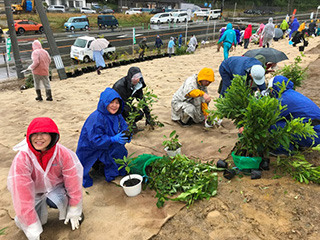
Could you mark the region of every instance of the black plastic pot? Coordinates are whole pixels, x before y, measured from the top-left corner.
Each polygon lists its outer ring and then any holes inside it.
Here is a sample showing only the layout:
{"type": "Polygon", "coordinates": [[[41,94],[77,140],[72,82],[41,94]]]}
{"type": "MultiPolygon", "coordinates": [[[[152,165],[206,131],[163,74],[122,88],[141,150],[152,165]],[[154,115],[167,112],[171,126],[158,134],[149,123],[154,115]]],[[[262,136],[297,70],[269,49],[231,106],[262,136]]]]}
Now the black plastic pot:
{"type": "Polygon", "coordinates": [[[88,66],[87,68],[88,72],[92,72],[95,71],[95,67],[91,66],[88,66]]]}
{"type": "Polygon", "coordinates": [[[72,72],[68,72],[66,73],[67,77],[67,78],[71,78],[73,74],[72,72]]]}
{"type": "Polygon", "coordinates": [[[270,170],[269,166],[270,164],[270,159],[268,158],[263,158],[260,164],[260,169],[263,170],[270,170]]]}
{"type": "Polygon", "coordinates": [[[220,159],[219,159],[216,165],[218,169],[219,168],[228,168],[228,163],[220,159]]]}
{"type": "Polygon", "coordinates": [[[80,70],[76,69],[74,72],[74,76],[76,77],[79,76],[80,76],[84,73],[80,70]]]}
{"type": "Polygon", "coordinates": [[[223,175],[226,179],[230,180],[236,175],[236,171],[233,169],[226,169],[223,174],[223,175]]]}
{"type": "Polygon", "coordinates": [[[108,68],[112,68],[113,66],[113,64],[111,63],[106,64],[108,65],[108,68]]]}
{"type": "Polygon", "coordinates": [[[304,41],[304,45],[305,47],[308,46],[308,41],[304,41]]]}
{"type": "Polygon", "coordinates": [[[299,51],[302,52],[304,51],[304,46],[299,46],[299,51]]]}
{"type": "Polygon", "coordinates": [[[259,170],[252,170],[251,173],[251,179],[260,179],[262,174],[263,173],[259,170]]]}

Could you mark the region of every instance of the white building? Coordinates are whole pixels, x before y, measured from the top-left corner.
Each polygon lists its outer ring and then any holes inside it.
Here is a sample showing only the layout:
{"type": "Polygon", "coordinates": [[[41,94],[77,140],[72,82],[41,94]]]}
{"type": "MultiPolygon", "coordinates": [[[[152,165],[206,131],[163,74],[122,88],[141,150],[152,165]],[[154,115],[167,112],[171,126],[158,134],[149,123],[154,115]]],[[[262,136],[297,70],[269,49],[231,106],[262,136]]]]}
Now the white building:
{"type": "Polygon", "coordinates": [[[48,4],[48,6],[53,5],[62,5],[66,6],[70,8],[77,8],[84,7],[88,4],[86,4],[86,0],[42,0],[48,4]]]}

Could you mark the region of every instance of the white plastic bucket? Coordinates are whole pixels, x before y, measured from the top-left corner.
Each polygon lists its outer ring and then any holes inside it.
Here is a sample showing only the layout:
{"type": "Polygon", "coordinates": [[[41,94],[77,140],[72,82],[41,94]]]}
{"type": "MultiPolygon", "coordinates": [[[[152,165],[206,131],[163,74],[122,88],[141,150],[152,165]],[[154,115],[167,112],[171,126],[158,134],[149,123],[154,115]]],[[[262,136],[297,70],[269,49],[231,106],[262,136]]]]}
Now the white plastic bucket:
{"type": "Polygon", "coordinates": [[[137,174],[131,174],[122,178],[120,182],[120,186],[123,187],[124,191],[125,192],[127,196],[132,197],[137,195],[141,192],[142,184],[143,177],[141,175],[137,174]],[[134,186],[127,187],[123,185],[125,181],[127,181],[129,179],[129,175],[131,179],[135,178],[141,180],[139,181],[141,182],[134,186]]]}

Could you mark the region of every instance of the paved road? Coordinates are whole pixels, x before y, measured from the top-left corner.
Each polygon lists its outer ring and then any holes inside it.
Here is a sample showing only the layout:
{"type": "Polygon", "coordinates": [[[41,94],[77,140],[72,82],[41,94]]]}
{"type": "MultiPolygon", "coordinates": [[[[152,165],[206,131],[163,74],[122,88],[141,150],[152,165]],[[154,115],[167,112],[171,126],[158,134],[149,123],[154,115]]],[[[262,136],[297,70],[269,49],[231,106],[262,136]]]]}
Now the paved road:
{"type": "MultiPolygon", "coordinates": [[[[120,29],[114,29],[114,33],[110,29],[104,30],[78,31],[74,33],[69,32],[67,33],[55,33],[54,36],[61,55],[64,60],[64,65],[67,66],[71,64],[70,57],[69,59],[70,48],[76,38],[80,36],[88,35],[96,37],[101,34],[110,41],[112,45],[116,47],[119,53],[126,51],[130,53],[132,44],[132,28],[126,28],[120,29]]],[[[143,29],[140,27],[136,29],[136,38],[138,43],[142,37],[147,37],[149,47],[153,47],[155,38],[158,33],[165,42],[169,40],[170,36],[178,36],[181,34],[185,37],[186,29],[186,23],[180,24],[171,24],[151,25],[151,29],[143,29]]],[[[207,36],[211,37],[214,36],[217,40],[218,31],[221,27],[225,26],[227,22],[217,21],[211,21],[207,22],[201,21],[194,23],[188,24],[188,40],[192,33],[198,36],[198,41],[200,41],[207,36]]],[[[18,36],[18,40],[21,59],[24,67],[27,67],[30,63],[32,49],[31,45],[33,40],[39,39],[39,37],[45,39],[45,34],[41,35],[32,35],[18,36]]],[[[249,23],[258,25],[262,22],[268,21],[269,16],[259,16],[261,17],[229,19],[230,22],[237,25],[246,25],[249,23]]],[[[7,72],[5,68],[3,57],[0,57],[0,82],[8,78],[7,72]]],[[[14,67],[14,62],[12,62],[9,73],[12,78],[16,78],[16,73],[14,67]]],[[[273,23],[280,24],[285,16],[276,16],[273,23]]],[[[43,39],[43,47],[50,51],[47,41],[43,39]]],[[[299,15],[300,21],[309,17],[309,14],[299,15]]],[[[3,43],[0,47],[0,53],[2,54],[5,50],[3,43]]]]}

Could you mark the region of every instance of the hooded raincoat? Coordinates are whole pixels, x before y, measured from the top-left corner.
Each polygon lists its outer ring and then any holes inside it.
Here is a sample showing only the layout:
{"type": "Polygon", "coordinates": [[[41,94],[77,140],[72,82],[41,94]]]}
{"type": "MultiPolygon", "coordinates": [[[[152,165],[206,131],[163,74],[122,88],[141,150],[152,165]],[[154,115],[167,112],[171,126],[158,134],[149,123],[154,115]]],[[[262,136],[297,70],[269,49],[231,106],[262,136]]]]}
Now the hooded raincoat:
{"type": "Polygon", "coordinates": [[[226,29],[221,38],[219,39],[218,44],[221,42],[223,42],[224,52],[224,59],[227,59],[229,54],[229,51],[232,46],[232,44],[237,45],[236,33],[235,32],[232,28],[232,24],[230,23],[228,23],[226,27],[226,29]]]}
{"type": "Polygon", "coordinates": [[[293,32],[298,31],[300,25],[297,19],[295,18],[291,24],[290,25],[289,29],[291,29],[290,33],[289,34],[289,39],[290,39],[293,33],[293,32]]]}
{"type": "Polygon", "coordinates": [[[18,227],[22,229],[28,238],[30,229],[32,229],[33,234],[39,235],[43,230],[41,226],[47,222],[48,213],[46,201],[48,197],[58,208],[60,212],[59,219],[61,220],[65,219],[68,206],[76,206],[80,217],[82,210],[82,189],[81,185],[83,172],[82,166],[78,158],[74,152],[57,143],[59,139],[59,132],[57,127],[51,118],[35,118],[30,124],[27,131],[26,139],[14,147],[14,151],[19,151],[15,157],[10,168],[7,183],[8,188],[12,195],[13,204],[16,214],[15,220],[18,227]],[[51,134],[51,142],[48,146],[46,151],[37,151],[33,146],[30,138],[33,133],[46,132],[51,134]]]}
{"type": "Polygon", "coordinates": [[[174,52],[174,45],[175,47],[174,38],[172,37],[170,37],[170,41],[168,43],[168,49],[167,50],[169,54],[173,54],[174,52]]]}
{"type": "Polygon", "coordinates": [[[196,49],[198,44],[197,39],[195,35],[193,35],[190,40],[188,45],[188,49],[185,51],[190,52],[194,52],[196,49]]]}
{"type": "Polygon", "coordinates": [[[201,86],[198,79],[198,75],[195,74],[188,78],[187,78],[183,84],[176,92],[173,96],[171,103],[172,113],[171,117],[173,121],[177,121],[182,120],[185,118],[191,118],[195,123],[199,123],[204,121],[204,114],[208,114],[204,112],[205,104],[207,106],[203,97],[203,93],[208,93],[206,86],[201,86]]]}
{"type": "Polygon", "coordinates": [[[112,137],[121,132],[127,130],[128,126],[121,114],[124,104],[119,94],[114,89],[106,88],[104,92],[101,93],[97,108],[87,119],[83,125],[78,143],[77,151],[76,152],[84,168],[83,181],[83,187],[89,187],[93,185],[93,181],[89,174],[90,170],[94,164],[98,160],[104,164],[104,173],[106,181],[110,182],[120,175],[126,175],[123,168],[120,173],[118,170],[119,165],[115,163],[114,158],[122,158],[127,155],[127,150],[124,145],[117,143],[113,143],[111,140],[112,137]],[[120,108],[116,114],[110,114],[106,107],[117,97],[120,101],[120,108]]]}
{"type": "MultiPolygon", "coordinates": [[[[320,125],[316,125],[320,122],[320,108],[311,100],[307,97],[298,92],[293,89],[294,85],[292,81],[288,80],[285,76],[276,76],[273,80],[273,84],[272,89],[273,87],[272,95],[279,99],[282,106],[287,106],[285,110],[281,112],[280,116],[284,117],[288,120],[296,118],[305,118],[302,122],[308,122],[310,118],[312,122],[313,121],[317,120],[317,123],[314,124],[314,129],[316,132],[318,137],[316,138],[314,144],[311,138],[301,139],[296,142],[301,146],[306,147],[315,146],[320,144],[320,125]],[[281,87],[284,82],[286,86],[285,90],[282,94],[280,98],[279,97],[280,85],[281,87]]],[[[277,122],[277,126],[283,127],[286,123],[285,119],[277,122]]]]}
{"type": "MultiPolygon", "coordinates": [[[[228,87],[231,86],[232,78],[233,80],[234,75],[238,75],[242,76],[250,74],[250,70],[253,65],[258,65],[263,66],[261,62],[255,58],[248,57],[242,56],[233,56],[222,62],[219,68],[219,72],[221,77],[221,82],[220,84],[221,88],[219,92],[223,97],[228,87]]],[[[266,89],[266,85],[264,83],[263,85],[257,86],[260,90],[264,90],[266,89]]],[[[251,85],[251,82],[247,84],[251,85]]],[[[253,85],[253,81],[251,81],[252,83],[253,85]]]]}
{"type": "Polygon", "coordinates": [[[284,19],[281,24],[280,27],[280,29],[284,32],[289,29],[289,26],[286,20],[284,19]]]}
{"type": "Polygon", "coordinates": [[[261,23],[257,31],[257,33],[259,37],[259,47],[262,47],[263,43],[263,37],[262,32],[265,26],[263,23],[261,23]]]}
{"type": "MultiPolygon", "coordinates": [[[[140,100],[144,97],[143,92],[143,88],[147,87],[142,76],[140,79],[140,81],[135,87],[131,82],[131,80],[134,75],[141,72],[140,68],[136,67],[130,67],[126,76],[120,79],[114,84],[112,88],[120,95],[122,99],[125,103],[127,102],[131,103],[133,101],[128,99],[131,97],[134,99],[140,100]]],[[[130,108],[126,103],[123,108],[122,116],[126,119],[129,115],[129,113],[131,110],[130,108]]],[[[147,118],[148,117],[150,113],[148,108],[146,108],[142,110],[144,110],[144,115],[145,113],[147,118]]],[[[141,120],[143,117],[143,113],[141,112],[139,117],[135,120],[137,121],[141,120]]]]}
{"type": "Polygon", "coordinates": [[[41,43],[37,40],[35,40],[32,44],[32,48],[33,50],[31,56],[33,62],[30,66],[30,67],[32,70],[33,74],[43,76],[49,76],[49,66],[51,62],[51,59],[49,53],[44,49],[42,47],[41,43]]]}
{"type": "Polygon", "coordinates": [[[273,18],[269,18],[268,23],[269,24],[266,24],[262,32],[263,38],[263,46],[268,46],[270,45],[272,40],[274,36],[275,27],[274,26],[273,22],[273,18]]]}
{"type": "Polygon", "coordinates": [[[179,49],[182,45],[182,34],[180,34],[179,37],[178,41],[179,47],[179,49]]]}

